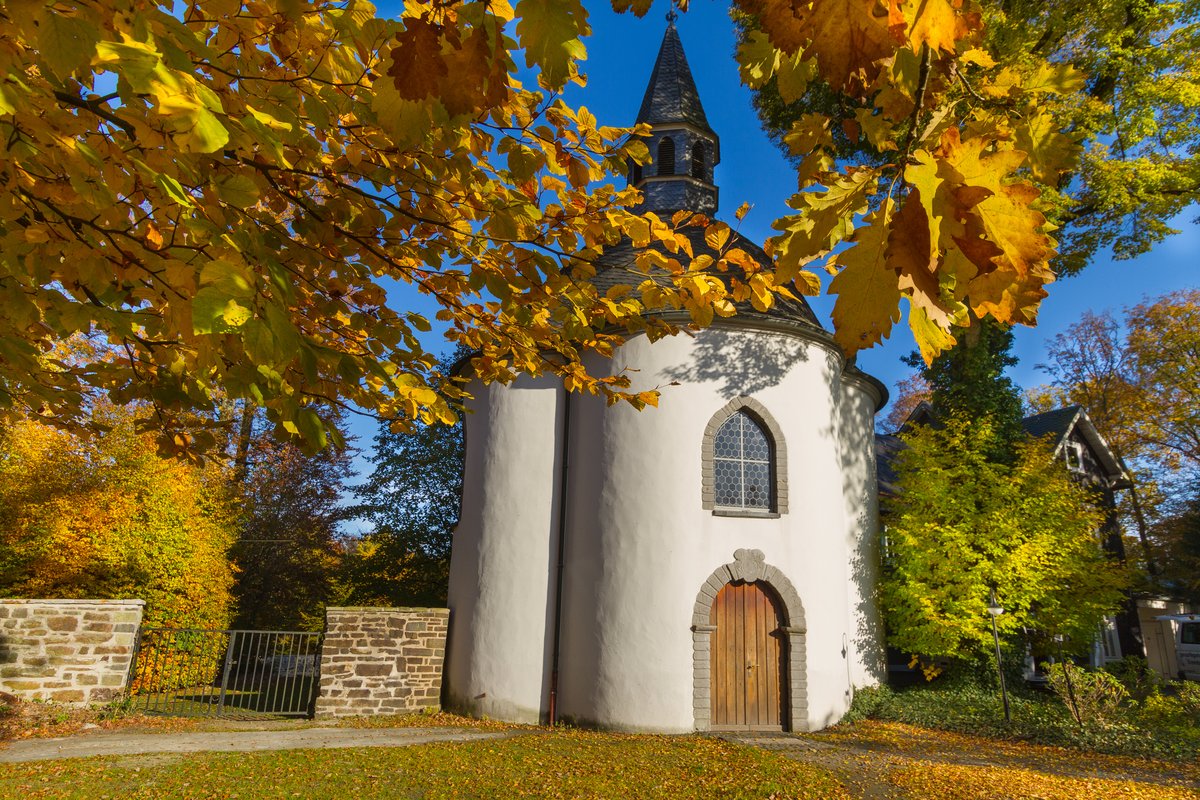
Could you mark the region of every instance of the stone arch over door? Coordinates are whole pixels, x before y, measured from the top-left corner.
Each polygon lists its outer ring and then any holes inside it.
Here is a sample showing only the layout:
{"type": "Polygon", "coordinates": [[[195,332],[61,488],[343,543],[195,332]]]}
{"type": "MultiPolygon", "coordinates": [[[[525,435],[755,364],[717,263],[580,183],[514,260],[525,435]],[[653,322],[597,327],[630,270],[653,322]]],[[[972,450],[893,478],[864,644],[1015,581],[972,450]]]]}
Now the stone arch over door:
{"type": "Polygon", "coordinates": [[[777,568],[765,563],[765,555],[759,550],[738,549],[734,554],[734,561],[716,569],[702,585],[695,602],[691,629],[693,633],[693,664],[694,684],[693,705],[696,730],[707,730],[711,727],[712,711],[711,668],[710,655],[712,634],[716,627],[710,623],[710,611],[718,592],[728,583],[739,580],[749,582],[762,581],[771,587],[780,603],[784,617],[782,629],[786,636],[787,667],[784,677],[786,684],[788,730],[807,731],[806,650],[805,640],[806,626],[803,607],[797,591],[788,578],[777,568]]]}

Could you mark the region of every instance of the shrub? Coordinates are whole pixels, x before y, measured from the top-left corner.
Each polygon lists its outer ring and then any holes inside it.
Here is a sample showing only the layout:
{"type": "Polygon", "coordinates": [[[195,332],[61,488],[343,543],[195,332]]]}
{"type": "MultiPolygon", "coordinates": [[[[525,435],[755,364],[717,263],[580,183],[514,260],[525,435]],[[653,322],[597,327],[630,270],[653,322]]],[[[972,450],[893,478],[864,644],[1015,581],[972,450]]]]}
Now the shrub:
{"type": "Polygon", "coordinates": [[[1120,681],[1127,691],[1132,699],[1140,702],[1157,693],[1163,685],[1163,681],[1159,673],[1150,667],[1145,657],[1132,655],[1125,657],[1118,661],[1105,665],[1104,669],[1120,681]]]}
{"type": "Polygon", "coordinates": [[[1181,681],[1168,684],[1183,711],[1194,722],[1200,725],[1200,683],[1185,681],[1181,681]]]}
{"type": "Polygon", "coordinates": [[[1083,670],[1066,662],[1050,665],[1048,672],[1048,680],[1051,688],[1067,707],[1081,726],[1087,722],[1102,722],[1114,720],[1119,714],[1121,704],[1129,698],[1129,693],[1121,682],[1108,672],[1083,670]]]}
{"type": "Polygon", "coordinates": [[[859,688],[855,691],[851,705],[841,721],[845,723],[852,723],[871,718],[883,717],[887,705],[894,699],[894,692],[884,684],[880,686],[859,688]]]}

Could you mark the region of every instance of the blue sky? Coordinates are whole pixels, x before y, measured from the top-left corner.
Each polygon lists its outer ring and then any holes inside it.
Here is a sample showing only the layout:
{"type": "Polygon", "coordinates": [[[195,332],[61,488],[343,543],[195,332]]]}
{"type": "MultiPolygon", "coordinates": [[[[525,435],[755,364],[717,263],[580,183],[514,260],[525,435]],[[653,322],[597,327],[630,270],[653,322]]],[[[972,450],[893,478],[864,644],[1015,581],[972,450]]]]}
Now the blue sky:
{"type": "MultiPolygon", "coordinates": [[[[727,15],[728,3],[714,0],[693,0],[689,11],[676,21],[710,124],[720,136],[722,160],[714,175],[721,191],[721,216],[732,223],[732,211],[745,200],[754,206],[739,230],[759,244],[772,234],[771,221],[788,212],[784,201],[796,191],[795,172],[761,129],[751,103],[751,92],[740,83],[734,59],[734,28],[727,15]]],[[[1042,307],[1038,328],[1017,328],[1015,350],[1020,362],[1010,375],[1026,389],[1045,380],[1034,367],[1043,358],[1045,341],[1062,332],[1085,311],[1120,310],[1143,299],[1198,285],[1195,267],[1200,263],[1200,226],[1194,222],[1198,208],[1175,220],[1182,232],[1138,259],[1118,262],[1102,255],[1079,276],[1052,284],[1042,307]]],[[[593,33],[587,41],[586,88],[572,87],[565,98],[573,105],[586,105],[605,125],[631,125],[636,115],[664,32],[667,5],[659,2],[645,18],[614,13],[608,0],[587,1],[593,33]]],[[[912,372],[899,359],[916,348],[906,325],[900,324],[887,342],[859,355],[859,365],[891,387],[912,372]]],[[[361,447],[368,450],[375,427],[365,420],[352,426],[361,447]]],[[[832,302],[824,297],[809,300],[827,327],[832,302]]],[[[415,301],[432,313],[427,299],[416,297],[415,301]]],[[[428,345],[437,351],[446,348],[432,340],[428,345]]]]}

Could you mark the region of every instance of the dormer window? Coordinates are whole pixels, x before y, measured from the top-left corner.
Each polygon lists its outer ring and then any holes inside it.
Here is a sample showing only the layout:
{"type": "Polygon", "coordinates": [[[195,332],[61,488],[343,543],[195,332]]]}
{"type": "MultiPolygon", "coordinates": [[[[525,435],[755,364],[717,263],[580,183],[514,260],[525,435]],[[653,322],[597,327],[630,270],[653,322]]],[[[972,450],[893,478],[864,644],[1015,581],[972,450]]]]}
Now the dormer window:
{"type": "Polygon", "coordinates": [[[657,164],[657,175],[675,175],[675,142],[669,137],[664,137],[659,143],[656,165],[657,164]]]}
{"type": "Polygon", "coordinates": [[[704,143],[698,142],[692,147],[691,168],[691,177],[701,180],[705,180],[707,176],[706,153],[704,143]]]}
{"type": "Polygon", "coordinates": [[[1069,471],[1082,474],[1085,470],[1084,455],[1084,445],[1080,442],[1068,441],[1064,449],[1067,466],[1069,471]]]}

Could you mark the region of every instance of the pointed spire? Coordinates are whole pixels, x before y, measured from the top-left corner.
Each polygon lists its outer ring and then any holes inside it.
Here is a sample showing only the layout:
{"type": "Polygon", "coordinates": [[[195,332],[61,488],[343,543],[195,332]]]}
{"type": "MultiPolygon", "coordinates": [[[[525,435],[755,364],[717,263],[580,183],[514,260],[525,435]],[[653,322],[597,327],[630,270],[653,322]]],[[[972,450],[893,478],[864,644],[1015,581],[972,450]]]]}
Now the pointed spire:
{"type": "Polygon", "coordinates": [[[643,101],[636,122],[641,123],[657,124],[672,123],[687,123],[706,131],[711,131],[673,19],[669,13],[668,23],[643,101]]]}

